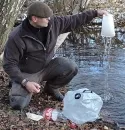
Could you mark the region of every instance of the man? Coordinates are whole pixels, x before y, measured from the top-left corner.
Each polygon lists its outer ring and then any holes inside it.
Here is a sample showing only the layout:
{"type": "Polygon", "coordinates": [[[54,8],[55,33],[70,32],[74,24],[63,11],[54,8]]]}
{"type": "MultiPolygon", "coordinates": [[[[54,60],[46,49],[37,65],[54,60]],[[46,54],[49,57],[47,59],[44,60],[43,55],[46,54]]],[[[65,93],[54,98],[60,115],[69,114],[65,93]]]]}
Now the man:
{"type": "Polygon", "coordinates": [[[77,68],[76,64],[68,59],[61,57],[54,58],[54,49],[57,39],[58,35],[62,33],[68,32],[82,25],[89,23],[92,19],[96,17],[107,13],[106,11],[100,10],[97,11],[95,10],[86,11],[80,14],[68,16],[61,17],[57,16],[53,16],[53,13],[49,6],[44,3],[40,2],[35,2],[29,6],[27,13],[27,18],[23,21],[21,25],[17,26],[10,34],[7,42],[5,48],[4,54],[3,67],[5,71],[10,77],[12,81],[12,87],[9,93],[10,105],[15,109],[22,109],[28,105],[30,101],[33,94],[40,92],[40,82],[45,81],[47,82],[44,88],[44,92],[55,97],[56,100],[63,101],[63,96],[58,89],[69,83],[72,79],[77,73],[77,68]]]}

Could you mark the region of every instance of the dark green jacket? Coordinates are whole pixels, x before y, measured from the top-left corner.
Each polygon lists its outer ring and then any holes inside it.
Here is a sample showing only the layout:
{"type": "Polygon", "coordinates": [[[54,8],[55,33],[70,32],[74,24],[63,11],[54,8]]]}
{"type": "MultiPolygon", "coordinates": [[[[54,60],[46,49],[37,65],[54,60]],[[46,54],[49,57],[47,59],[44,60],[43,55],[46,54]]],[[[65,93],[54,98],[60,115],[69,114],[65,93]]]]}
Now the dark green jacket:
{"type": "Polygon", "coordinates": [[[38,39],[31,31],[23,27],[23,22],[13,30],[10,34],[7,42],[5,48],[4,54],[3,67],[5,71],[10,77],[13,80],[19,83],[21,83],[24,78],[22,75],[22,72],[31,73],[35,73],[41,70],[50,62],[54,55],[54,49],[57,39],[58,35],[62,33],[68,32],[80,26],[88,23],[94,18],[97,16],[97,11],[93,10],[89,10],[91,11],[86,11],[82,13],[74,15],[66,16],[63,17],[53,16],[49,22],[48,30],[47,41],[45,45],[40,41],[38,39]]]}

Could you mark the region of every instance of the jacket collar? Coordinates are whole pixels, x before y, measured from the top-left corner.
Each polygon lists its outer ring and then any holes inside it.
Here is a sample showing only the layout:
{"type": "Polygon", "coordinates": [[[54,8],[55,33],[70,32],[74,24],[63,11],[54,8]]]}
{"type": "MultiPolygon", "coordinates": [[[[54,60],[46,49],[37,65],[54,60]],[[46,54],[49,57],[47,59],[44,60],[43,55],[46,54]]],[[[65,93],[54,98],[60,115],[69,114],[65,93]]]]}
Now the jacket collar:
{"type": "MultiPolygon", "coordinates": [[[[29,36],[34,38],[37,39],[37,38],[32,31],[38,31],[40,30],[36,28],[31,25],[28,24],[30,24],[28,20],[28,18],[27,18],[21,23],[20,27],[21,25],[20,29],[21,27],[21,35],[22,37],[29,36]],[[31,28],[32,28],[32,29],[31,30],[31,28]]],[[[49,21],[49,24],[47,28],[48,30],[48,33],[51,27],[51,21],[49,21]]]]}

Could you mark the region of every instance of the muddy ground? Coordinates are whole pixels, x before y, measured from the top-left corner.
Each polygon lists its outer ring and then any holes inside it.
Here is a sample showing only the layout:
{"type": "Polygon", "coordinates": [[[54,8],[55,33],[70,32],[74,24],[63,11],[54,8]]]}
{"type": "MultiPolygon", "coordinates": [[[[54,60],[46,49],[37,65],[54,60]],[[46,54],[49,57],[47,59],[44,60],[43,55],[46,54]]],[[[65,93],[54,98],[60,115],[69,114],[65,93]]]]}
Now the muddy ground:
{"type": "MultiPolygon", "coordinates": [[[[9,105],[8,95],[9,91],[10,88],[8,87],[9,79],[6,73],[1,69],[0,72],[0,130],[69,130],[71,129],[68,124],[69,123],[64,123],[49,121],[41,120],[37,122],[31,120],[26,117],[25,113],[29,111],[30,112],[37,113],[35,112],[41,111],[46,108],[56,108],[60,109],[63,107],[63,103],[55,101],[51,96],[47,96],[47,95],[41,92],[41,93],[34,96],[31,101],[30,105],[26,109],[21,112],[21,111],[14,110],[13,111],[9,105]]],[[[84,124],[74,129],[75,130],[93,130],[117,130],[119,129],[117,125],[117,123],[104,121],[101,118],[100,120],[93,122],[84,124]]],[[[66,91],[66,89],[62,90],[61,90],[64,94],[66,91]]]]}

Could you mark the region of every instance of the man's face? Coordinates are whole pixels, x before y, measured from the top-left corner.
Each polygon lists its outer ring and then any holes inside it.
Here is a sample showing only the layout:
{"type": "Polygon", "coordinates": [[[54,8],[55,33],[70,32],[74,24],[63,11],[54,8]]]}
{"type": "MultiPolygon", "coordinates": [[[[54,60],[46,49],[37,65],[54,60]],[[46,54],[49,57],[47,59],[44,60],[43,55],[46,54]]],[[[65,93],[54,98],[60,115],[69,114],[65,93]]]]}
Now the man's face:
{"type": "Polygon", "coordinates": [[[39,28],[43,27],[47,27],[50,19],[50,17],[48,18],[42,18],[34,16],[33,15],[32,21],[34,22],[35,26],[39,28]]]}

